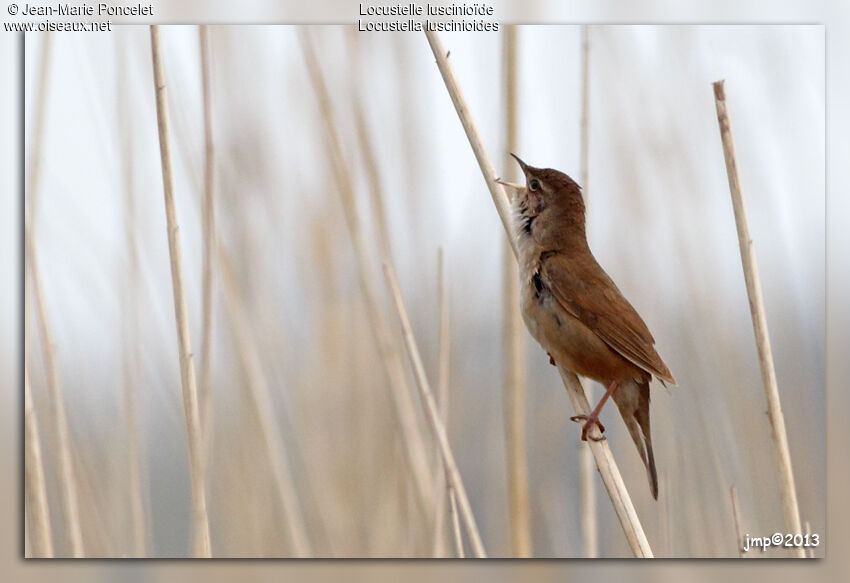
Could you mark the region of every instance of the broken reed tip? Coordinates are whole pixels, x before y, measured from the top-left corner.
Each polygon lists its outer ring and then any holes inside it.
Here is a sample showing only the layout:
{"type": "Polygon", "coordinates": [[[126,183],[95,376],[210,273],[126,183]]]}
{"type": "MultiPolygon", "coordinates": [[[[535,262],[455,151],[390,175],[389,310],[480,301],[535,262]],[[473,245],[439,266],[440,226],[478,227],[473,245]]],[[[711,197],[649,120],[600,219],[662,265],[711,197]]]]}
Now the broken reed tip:
{"type": "Polygon", "coordinates": [[[724,86],[725,80],[720,80],[713,83],[714,92],[716,100],[725,101],[725,91],[724,86]]]}

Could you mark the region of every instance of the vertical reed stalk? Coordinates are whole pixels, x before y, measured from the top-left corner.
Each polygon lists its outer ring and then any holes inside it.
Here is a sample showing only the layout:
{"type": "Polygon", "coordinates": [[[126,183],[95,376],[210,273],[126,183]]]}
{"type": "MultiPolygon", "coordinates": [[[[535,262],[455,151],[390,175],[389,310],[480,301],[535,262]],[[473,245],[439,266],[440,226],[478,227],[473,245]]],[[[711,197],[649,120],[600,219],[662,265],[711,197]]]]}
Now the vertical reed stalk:
{"type": "MultiPolygon", "coordinates": [[[[498,176],[484,147],[437,34],[432,31],[424,31],[438,67],[479,165],[503,225],[516,255],[516,243],[511,235],[510,206],[508,196],[500,184],[496,182],[498,176]]],[[[615,512],[624,530],[629,545],[635,557],[652,557],[652,552],[627,490],[606,439],[599,441],[589,440],[589,444],[615,512]]],[[[558,370],[576,414],[589,415],[591,409],[580,383],[574,374],[559,366],[558,370]]],[[[602,437],[595,426],[589,431],[590,437],[602,437]]]]}
{"type": "Polygon", "coordinates": [[[42,348],[42,357],[45,363],[48,389],[58,448],[59,466],[60,496],[67,538],[70,546],[70,557],[80,558],[85,556],[82,532],[80,522],[77,476],[75,472],[72,458],[69,431],[61,382],[55,359],[52,336],[43,295],[39,268],[32,238],[32,231],[28,229],[25,242],[25,253],[32,285],[31,289],[42,348]]]}
{"type": "Polygon", "coordinates": [[[377,238],[382,260],[386,261],[391,259],[391,254],[389,233],[383,201],[383,196],[377,159],[369,134],[363,97],[364,93],[361,86],[362,67],[361,36],[353,27],[349,32],[349,43],[352,49],[352,63],[354,88],[353,105],[356,133],[359,147],[359,152],[363,158],[363,164],[367,179],[369,190],[372,215],[377,231],[377,238]]]}
{"type": "Polygon", "coordinates": [[[744,558],[743,544],[744,534],[742,529],[737,491],[736,486],[730,486],[730,496],[732,508],[733,518],[737,541],[737,550],[739,558],[744,558]]]}
{"type": "Polygon", "coordinates": [[[202,91],[204,130],[204,185],[202,203],[203,240],[202,275],[202,321],[201,364],[199,394],[199,403],[201,414],[201,429],[204,436],[204,456],[208,455],[211,427],[211,418],[212,410],[210,392],[213,285],[212,255],[215,247],[215,209],[214,205],[215,165],[212,123],[210,44],[207,25],[199,25],[199,36],[201,63],[202,91]]]}
{"type": "MultiPolygon", "coordinates": [[[[352,61],[355,68],[354,76],[354,115],[358,145],[366,175],[370,198],[370,209],[373,223],[376,228],[376,236],[381,260],[388,263],[393,263],[382,185],[380,179],[378,163],[367,126],[363,92],[360,87],[360,67],[361,59],[359,35],[353,30],[350,36],[353,56],[352,61]]],[[[442,522],[445,512],[445,495],[441,486],[445,480],[442,464],[438,464],[433,476],[434,486],[431,490],[431,496],[436,498],[433,505],[433,522],[434,538],[432,554],[436,556],[442,556],[442,522]]],[[[448,341],[444,342],[443,332],[447,333],[447,328],[441,327],[440,377],[441,382],[443,371],[446,375],[445,384],[438,385],[438,395],[441,412],[445,419],[447,400],[443,398],[442,388],[448,389],[448,354],[443,354],[442,349],[448,350],[448,341]]],[[[403,401],[410,401],[409,395],[410,389],[404,388],[409,397],[398,399],[397,412],[406,415],[404,411],[408,406],[403,401]]],[[[325,116],[330,131],[336,132],[336,127],[332,117],[325,116]]],[[[418,427],[410,431],[411,439],[416,439],[414,434],[421,432],[418,427]]],[[[394,371],[397,367],[390,361],[384,365],[394,371]]],[[[441,310],[446,307],[442,295],[439,303],[441,310]]],[[[323,93],[326,91],[322,82],[319,87],[323,93]]],[[[347,175],[344,163],[340,169],[347,175]]],[[[331,141],[338,144],[339,140],[338,136],[331,141]]],[[[384,325],[376,321],[378,330],[384,325]]],[[[406,384],[403,376],[397,380],[406,384]]],[[[361,269],[365,269],[365,260],[361,264],[361,269]]],[[[438,259],[442,262],[442,249],[438,259]]],[[[444,291],[440,283],[440,294],[444,291]]],[[[390,334],[383,334],[387,340],[390,334]]],[[[417,491],[423,490],[417,486],[417,491]]]]}
{"type": "Polygon", "coordinates": [[[243,304],[239,301],[232,268],[223,248],[218,244],[217,249],[218,263],[225,303],[229,314],[234,335],[234,343],[238,350],[240,360],[247,378],[248,391],[255,411],[259,420],[261,435],[268,452],[268,458],[277,493],[287,519],[286,524],[287,532],[297,558],[311,557],[312,552],[311,545],[306,533],[306,524],[301,509],[281,431],[273,412],[274,406],[268,382],[259,357],[259,350],[244,310],[243,304]]]}
{"type": "MultiPolygon", "coordinates": [[[[771,438],[774,443],[783,511],[787,532],[793,534],[802,533],[802,529],[792,465],[774,365],[753,242],[751,238],[742,194],[729,115],[726,102],[724,83],[721,79],[713,84],[717,114],[734,213],[747,292],[759,358],[761,373],[771,427],[771,438]]],[[[805,549],[799,546],[793,553],[800,558],[805,558],[805,549]]]]}
{"type": "Polygon", "coordinates": [[[31,552],[31,557],[46,558],[52,558],[54,554],[50,521],[37,419],[32,399],[27,366],[25,361],[24,365],[25,381],[24,409],[25,433],[25,494],[31,552]]]}
{"type": "Polygon", "coordinates": [[[485,558],[486,554],[463,482],[452,451],[445,426],[440,417],[433,394],[426,376],[424,367],[401,294],[395,272],[389,264],[384,263],[384,272],[387,282],[387,286],[396,308],[403,334],[405,344],[411,363],[425,412],[439,446],[447,478],[448,485],[456,496],[460,512],[476,558],[485,558]]]}
{"type": "MultiPolygon", "coordinates": [[[[510,246],[503,242],[503,345],[505,365],[503,391],[504,425],[507,456],[509,519],[511,534],[512,556],[519,558],[527,558],[533,556],[530,518],[528,467],[526,450],[525,407],[526,388],[525,381],[525,332],[519,308],[520,297],[518,267],[510,246]]],[[[506,26],[504,33],[504,55],[506,100],[505,153],[505,168],[516,168],[510,161],[508,152],[515,151],[517,143],[517,86],[517,31],[515,26],[506,26]]]]}
{"type": "Polygon", "coordinates": [[[448,493],[450,505],[450,517],[452,529],[452,537],[455,547],[456,556],[459,558],[465,558],[463,543],[460,526],[460,522],[457,504],[457,498],[454,490],[449,489],[448,493]]]}
{"type": "MultiPolygon", "coordinates": [[[[804,523],[804,533],[808,536],[812,534],[810,523],[807,519],[804,523]]],[[[814,558],[814,547],[810,545],[807,549],[806,558],[814,558]]]]}
{"type": "Polygon", "coordinates": [[[25,260],[31,282],[31,291],[41,343],[42,355],[46,370],[48,392],[51,406],[52,421],[55,425],[59,463],[60,498],[64,518],[66,534],[70,547],[70,556],[76,558],[83,557],[85,552],[79,513],[78,486],[71,453],[70,437],[61,380],[55,359],[53,339],[42,286],[35,244],[35,232],[40,179],[41,146],[44,132],[46,98],[49,93],[48,86],[49,77],[47,73],[50,60],[52,34],[45,34],[39,73],[39,90],[33,122],[34,127],[31,139],[30,159],[27,178],[28,209],[26,222],[25,245],[25,260]]]}
{"type": "MultiPolygon", "coordinates": [[[[438,367],[437,403],[441,420],[447,427],[448,421],[449,389],[450,345],[449,310],[447,297],[443,248],[438,248],[438,296],[439,318],[438,367]]],[[[447,494],[440,486],[445,483],[445,474],[443,464],[438,464],[435,479],[435,493],[437,499],[435,507],[433,557],[444,557],[446,551],[444,543],[443,530],[443,523],[445,516],[445,505],[447,498],[447,494]]],[[[435,444],[438,458],[440,460],[439,446],[435,444]]]]}
{"type": "Polygon", "coordinates": [[[184,285],[181,253],[174,197],[174,185],[171,161],[170,126],[164,73],[163,69],[159,29],[158,25],[151,25],[150,29],[158,131],[171,272],[184,410],[188,442],[192,496],[192,552],[195,557],[211,557],[210,537],[205,488],[205,472],[203,458],[198,395],[189,328],[187,303],[184,285]]]}
{"type": "Polygon", "coordinates": [[[379,293],[370,276],[365,244],[357,215],[351,176],[344,157],[328,93],[313,49],[306,31],[299,30],[302,47],[308,71],[326,128],[334,174],[346,221],[358,263],[358,275],[371,326],[390,385],[394,408],[398,419],[404,445],[404,449],[410,468],[419,506],[425,516],[430,516],[433,504],[433,476],[427,462],[426,449],[401,357],[389,324],[379,306],[379,293]]]}
{"type": "Polygon", "coordinates": [[[133,125],[134,116],[130,109],[128,95],[129,79],[126,71],[130,70],[125,43],[119,41],[120,55],[116,61],[117,65],[119,116],[121,120],[124,189],[126,194],[124,224],[129,263],[123,298],[123,349],[124,411],[127,434],[127,455],[126,464],[128,487],[128,499],[130,507],[130,527],[132,535],[132,557],[142,557],[146,556],[146,539],[145,514],[142,493],[142,473],[141,469],[136,396],[140,371],[138,345],[140,339],[138,294],[139,286],[139,253],[136,235],[136,197],[134,177],[133,140],[135,133],[133,125]]]}
{"type": "MultiPolygon", "coordinates": [[[[582,506],[581,517],[584,557],[589,558],[598,558],[597,505],[592,455],[587,442],[582,442],[580,446],[580,474],[582,506]]],[[[587,205],[589,174],[589,57],[589,33],[587,25],[583,25],[581,29],[582,49],[582,86],[580,133],[580,178],[583,197],[587,205]]],[[[583,383],[587,392],[593,394],[589,383],[583,383]]]]}
{"type": "Polygon", "coordinates": [[[445,255],[441,246],[438,251],[438,276],[439,338],[438,387],[438,403],[440,416],[444,423],[448,423],[448,414],[450,397],[449,392],[450,360],[451,345],[450,330],[450,316],[448,298],[448,286],[445,274],[445,255]]]}

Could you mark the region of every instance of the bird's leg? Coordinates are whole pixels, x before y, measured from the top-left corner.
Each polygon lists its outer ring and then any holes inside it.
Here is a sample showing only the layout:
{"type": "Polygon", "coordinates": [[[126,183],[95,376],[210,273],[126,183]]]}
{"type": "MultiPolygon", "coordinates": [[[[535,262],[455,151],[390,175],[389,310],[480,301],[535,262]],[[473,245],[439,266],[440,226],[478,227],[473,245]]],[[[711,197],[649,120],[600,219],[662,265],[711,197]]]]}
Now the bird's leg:
{"type": "MultiPolygon", "coordinates": [[[[598,415],[606,402],[611,396],[618,386],[617,381],[613,381],[605,393],[589,416],[582,415],[578,415],[571,417],[571,421],[576,421],[585,420],[582,430],[581,439],[586,442],[588,438],[587,434],[592,425],[597,425],[601,434],[605,432],[604,427],[598,419],[598,415]]],[[[602,441],[605,436],[597,438],[590,438],[596,441],[602,441]]]]}

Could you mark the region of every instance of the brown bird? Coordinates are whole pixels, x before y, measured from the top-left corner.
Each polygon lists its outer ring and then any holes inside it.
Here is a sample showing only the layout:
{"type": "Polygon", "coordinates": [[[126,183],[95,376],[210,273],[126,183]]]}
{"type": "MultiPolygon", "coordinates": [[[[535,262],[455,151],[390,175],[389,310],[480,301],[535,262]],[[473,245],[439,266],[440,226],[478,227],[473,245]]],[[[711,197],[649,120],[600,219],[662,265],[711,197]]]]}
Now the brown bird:
{"type": "Polygon", "coordinates": [[[653,498],[658,499],[658,483],[651,437],[649,408],[650,400],[649,383],[652,376],[675,385],[674,377],[654,348],[654,340],[645,323],[596,260],[587,243],[585,225],[585,206],[579,185],[564,173],[556,170],[530,167],[512,153],[527,178],[525,186],[501,182],[517,191],[512,202],[521,284],[521,308],[524,321],[531,334],[549,354],[550,363],[560,365],[573,372],[601,383],[607,391],[589,416],[574,416],[573,421],[585,420],[581,440],[587,440],[589,429],[594,425],[605,432],[597,417],[607,400],[613,398],[646,467],[653,498]]]}

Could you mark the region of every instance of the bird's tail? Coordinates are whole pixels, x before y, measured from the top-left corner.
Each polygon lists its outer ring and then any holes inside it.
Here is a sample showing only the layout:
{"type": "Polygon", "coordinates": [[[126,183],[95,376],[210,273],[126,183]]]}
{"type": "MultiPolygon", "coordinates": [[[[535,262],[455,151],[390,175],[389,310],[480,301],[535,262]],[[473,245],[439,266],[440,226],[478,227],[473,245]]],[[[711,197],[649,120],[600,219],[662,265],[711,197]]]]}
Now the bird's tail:
{"type": "Polygon", "coordinates": [[[629,432],[638,450],[640,456],[646,468],[651,491],[653,498],[657,500],[658,496],[658,481],[651,438],[649,411],[649,384],[635,384],[637,400],[630,403],[637,406],[629,407],[621,407],[620,410],[629,432]]]}

